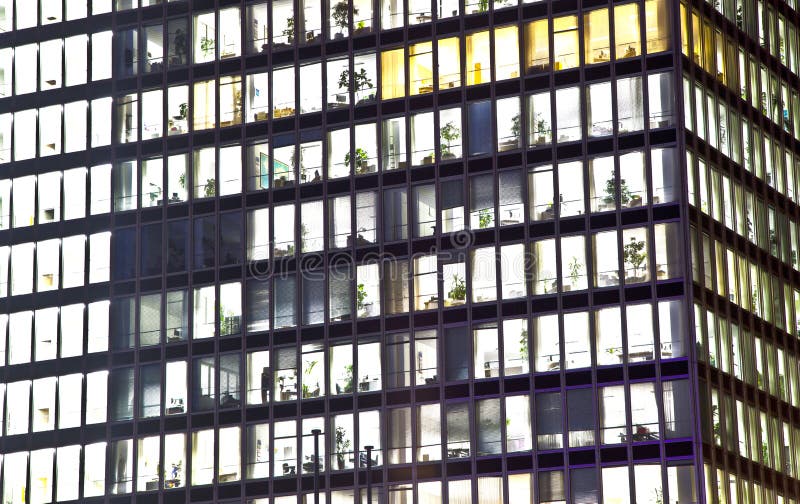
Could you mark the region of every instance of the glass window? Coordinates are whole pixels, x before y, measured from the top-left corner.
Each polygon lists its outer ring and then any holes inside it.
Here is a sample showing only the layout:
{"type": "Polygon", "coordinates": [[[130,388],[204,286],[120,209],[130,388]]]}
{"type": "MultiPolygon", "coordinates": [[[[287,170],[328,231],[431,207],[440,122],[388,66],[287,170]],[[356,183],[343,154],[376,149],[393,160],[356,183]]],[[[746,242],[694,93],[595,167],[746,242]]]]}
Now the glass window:
{"type": "Polygon", "coordinates": [[[474,85],[491,82],[490,50],[489,31],[483,31],[466,35],[465,45],[466,59],[466,81],[467,85],[474,85]]]}
{"type": "Polygon", "coordinates": [[[381,99],[388,99],[397,98],[405,96],[405,50],[401,48],[399,49],[384,51],[381,54],[381,75],[382,79],[381,92],[381,99]]]}
{"type": "Polygon", "coordinates": [[[553,19],[553,50],[554,66],[555,70],[560,70],[574,68],[579,65],[579,58],[578,29],[577,16],[562,16],[553,19]]]}
{"type": "Polygon", "coordinates": [[[611,57],[609,27],[609,10],[604,8],[590,11],[584,15],[583,19],[584,25],[584,34],[585,64],[609,62],[611,57]]]}
{"type": "MultiPolygon", "coordinates": [[[[641,47],[639,27],[639,3],[627,3],[629,4],[617,5],[614,8],[615,43],[616,59],[628,58],[637,56],[641,54],[641,47]]],[[[662,24],[666,32],[670,31],[665,20],[662,24]]]]}

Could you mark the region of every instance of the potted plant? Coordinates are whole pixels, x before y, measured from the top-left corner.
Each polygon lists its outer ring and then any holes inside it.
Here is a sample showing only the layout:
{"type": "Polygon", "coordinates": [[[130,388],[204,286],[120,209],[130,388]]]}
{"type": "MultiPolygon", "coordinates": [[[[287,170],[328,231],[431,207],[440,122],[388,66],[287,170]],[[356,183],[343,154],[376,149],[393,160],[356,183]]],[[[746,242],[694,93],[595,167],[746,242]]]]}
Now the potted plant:
{"type": "Polygon", "coordinates": [[[520,338],[519,342],[520,346],[519,352],[524,364],[528,362],[528,333],[526,329],[522,329],[520,333],[520,338]]]}
{"type": "Polygon", "coordinates": [[[211,197],[215,196],[216,192],[216,180],[213,178],[208,178],[204,187],[204,197],[211,197]]]}
{"type": "Polygon", "coordinates": [[[435,152],[431,152],[423,158],[423,164],[433,164],[435,157],[435,152]]]}
{"type": "MultiPolygon", "coordinates": [[[[356,173],[365,173],[367,168],[368,156],[365,150],[357,147],[355,151],[355,165],[356,173]]],[[[351,157],[349,151],[345,156],[344,161],[345,165],[352,168],[351,163],[351,157]]]]}
{"type": "Polygon", "coordinates": [[[363,283],[359,283],[357,286],[356,299],[356,304],[357,312],[360,312],[365,309],[365,301],[368,296],[363,283]]]}
{"type": "Polygon", "coordinates": [[[569,275],[571,282],[571,286],[577,288],[578,282],[580,278],[581,273],[583,269],[583,265],[577,257],[573,256],[570,261],[568,266],[569,270],[569,275]]]}
{"type": "Polygon", "coordinates": [[[460,130],[455,125],[453,121],[449,121],[445,126],[440,128],[440,133],[441,153],[442,159],[452,159],[456,157],[451,148],[452,142],[460,138],[460,130]]]}
{"type": "Polygon", "coordinates": [[[312,392],[308,384],[311,378],[312,373],[314,368],[318,362],[317,360],[309,361],[308,366],[304,371],[304,377],[302,387],[303,398],[318,397],[319,391],[317,390],[312,393],[312,392]]]}
{"type": "Polygon", "coordinates": [[[290,17],[286,19],[286,28],[281,32],[287,39],[287,43],[290,44],[294,43],[294,17],[290,17]]]}
{"type": "Polygon", "coordinates": [[[642,274],[646,273],[646,267],[645,262],[647,258],[647,254],[644,250],[645,246],[645,242],[642,240],[638,240],[634,237],[631,237],[629,243],[625,244],[623,248],[623,253],[624,263],[630,267],[633,271],[633,275],[629,278],[632,280],[640,280],[644,278],[639,276],[639,270],[642,269],[642,274]]]}
{"type": "Polygon", "coordinates": [[[546,122],[541,113],[537,113],[535,123],[537,136],[536,140],[536,144],[539,145],[546,143],[546,137],[547,131],[546,126],[546,122]]]}
{"type": "Polygon", "coordinates": [[[482,229],[489,227],[493,221],[493,217],[491,212],[489,208],[479,209],[478,214],[479,228],[482,229]]]}
{"type": "Polygon", "coordinates": [[[515,147],[519,147],[519,142],[521,131],[521,125],[520,114],[516,114],[516,115],[512,117],[512,121],[511,132],[513,142],[515,147]]]}
{"type": "Polygon", "coordinates": [[[176,118],[175,119],[183,120],[187,119],[188,111],[188,105],[185,101],[178,106],[179,115],[174,117],[176,118]]]}
{"type": "Polygon", "coordinates": [[[466,292],[465,279],[458,274],[455,274],[454,273],[450,291],[448,292],[448,296],[451,305],[459,305],[464,304],[466,297],[466,292]]]}
{"type": "MultiPolygon", "coordinates": [[[[344,32],[348,27],[348,13],[349,7],[347,1],[341,0],[333,6],[333,8],[331,16],[336,26],[340,29],[339,33],[334,35],[334,39],[342,39],[344,36],[344,32]]],[[[355,7],[353,7],[353,15],[357,15],[359,10],[355,7]]],[[[362,26],[363,22],[361,22],[362,26]]]]}
{"type": "MultiPolygon", "coordinates": [[[[357,93],[366,89],[371,89],[373,84],[363,67],[356,72],[352,72],[348,69],[343,70],[340,74],[338,82],[338,88],[356,92],[357,93]]],[[[374,98],[374,94],[366,98],[368,99],[374,98]]]]}
{"type": "Polygon", "coordinates": [[[345,435],[346,433],[343,427],[337,426],[335,433],[335,439],[336,449],[337,465],[339,470],[344,469],[345,459],[345,455],[349,450],[351,446],[350,441],[346,439],[345,435]]]}
{"type": "Polygon", "coordinates": [[[343,393],[352,393],[353,389],[354,374],[353,373],[353,365],[349,364],[344,366],[345,372],[345,381],[343,391],[343,393]]]}
{"type": "MultiPolygon", "coordinates": [[[[603,198],[605,203],[611,205],[615,204],[616,200],[616,191],[615,193],[616,186],[615,182],[616,174],[616,170],[613,170],[610,178],[606,181],[605,192],[606,196],[603,198]]],[[[620,203],[623,205],[628,205],[632,198],[632,196],[625,179],[620,179],[620,203]]],[[[639,196],[639,201],[641,204],[641,199],[639,196]]]]}
{"type": "MultiPolygon", "coordinates": [[[[358,33],[362,32],[366,29],[364,20],[361,20],[357,22],[355,32],[358,33]]],[[[357,14],[357,11],[354,10],[354,14],[357,14]]]]}
{"type": "Polygon", "coordinates": [[[213,53],[215,49],[215,44],[214,39],[203,36],[200,41],[200,48],[204,56],[204,57],[208,58],[211,54],[213,57],[213,53]]]}

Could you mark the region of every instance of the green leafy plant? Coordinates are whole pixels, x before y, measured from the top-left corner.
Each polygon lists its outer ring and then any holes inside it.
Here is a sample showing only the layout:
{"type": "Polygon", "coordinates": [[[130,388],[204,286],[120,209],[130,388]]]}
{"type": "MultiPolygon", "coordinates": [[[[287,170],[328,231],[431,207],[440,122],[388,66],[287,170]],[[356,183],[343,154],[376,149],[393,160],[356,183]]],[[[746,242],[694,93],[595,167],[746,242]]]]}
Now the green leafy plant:
{"type": "Polygon", "coordinates": [[[493,220],[493,216],[490,209],[484,209],[479,210],[478,214],[479,228],[483,229],[488,227],[492,224],[493,220]]]}
{"type": "Polygon", "coordinates": [[[308,366],[304,371],[304,377],[302,387],[303,398],[311,397],[310,391],[310,387],[308,385],[308,381],[310,381],[311,377],[314,367],[318,364],[318,360],[309,361],[308,366]]]}
{"type": "MultiPolygon", "coordinates": [[[[355,153],[355,166],[357,170],[359,169],[363,170],[366,166],[368,159],[367,153],[364,149],[360,148],[356,148],[355,153]]],[[[351,156],[349,152],[345,155],[344,162],[346,166],[351,167],[351,156]]]]}
{"type": "MultiPolygon", "coordinates": [[[[348,3],[345,1],[340,1],[334,5],[331,16],[336,26],[340,28],[339,34],[343,35],[344,30],[348,28],[348,3]]],[[[353,9],[353,15],[357,15],[359,11],[355,6],[353,9]]]]}
{"type": "Polygon", "coordinates": [[[338,86],[340,89],[344,89],[356,91],[363,91],[361,90],[372,88],[373,84],[364,68],[360,68],[359,71],[352,72],[348,69],[343,70],[340,74],[338,82],[338,86]]]}
{"type": "Polygon", "coordinates": [[[354,373],[353,365],[349,364],[344,366],[345,372],[345,381],[343,393],[352,393],[353,389],[354,373]]]}
{"type": "Polygon", "coordinates": [[[568,266],[570,273],[570,278],[573,284],[577,284],[583,269],[583,265],[577,257],[573,256],[568,266]]]}
{"type": "Polygon", "coordinates": [[[511,132],[513,138],[518,141],[520,137],[521,129],[521,123],[520,114],[516,114],[516,115],[512,117],[512,121],[511,132]]]}
{"type": "Polygon", "coordinates": [[[205,197],[211,197],[215,196],[216,192],[216,180],[213,178],[208,178],[204,187],[204,193],[205,197]]]}
{"type": "Polygon", "coordinates": [[[185,101],[179,105],[179,118],[182,119],[186,119],[188,114],[188,105],[185,101]]]}
{"type": "Polygon", "coordinates": [[[451,150],[452,142],[460,138],[460,129],[455,125],[453,121],[449,121],[444,126],[440,128],[440,141],[442,145],[441,149],[443,158],[451,158],[455,157],[451,150]]]}
{"type": "Polygon", "coordinates": [[[365,301],[368,295],[365,289],[365,285],[362,283],[357,284],[356,301],[356,307],[358,311],[362,310],[364,307],[365,301]]]}
{"type": "Polygon", "coordinates": [[[486,12],[488,9],[488,0],[479,0],[478,9],[479,12],[486,12]]]}
{"type": "Polygon", "coordinates": [[[345,454],[349,451],[351,444],[349,440],[345,438],[346,433],[343,427],[339,426],[336,428],[335,437],[336,450],[338,469],[340,470],[344,468],[345,460],[345,454]]]}
{"type": "Polygon", "coordinates": [[[291,44],[294,39],[294,17],[290,17],[286,19],[286,28],[282,32],[283,35],[287,37],[287,42],[291,44]]]}
{"type": "Polygon", "coordinates": [[[185,172],[183,173],[181,173],[179,177],[179,183],[181,187],[181,188],[185,189],[186,185],[186,176],[185,172]]]}
{"type": "Polygon", "coordinates": [[[201,51],[202,51],[204,56],[207,57],[214,52],[215,48],[215,42],[213,38],[201,37],[200,44],[201,51]]]}
{"type": "Polygon", "coordinates": [[[631,237],[629,243],[625,244],[623,248],[623,256],[625,264],[629,265],[633,272],[635,277],[638,278],[640,268],[644,273],[645,262],[647,258],[646,252],[644,252],[645,244],[644,240],[637,240],[635,237],[631,237]]]}
{"type": "Polygon", "coordinates": [[[448,293],[448,297],[451,299],[464,301],[466,297],[466,290],[465,281],[463,277],[458,274],[453,274],[452,287],[448,293]]]}
{"type": "Polygon", "coordinates": [[[520,346],[520,354],[524,362],[528,360],[529,351],[528,346],[528,333],[526,329],[522,329],[520,333],[520,338],[519,342],[520,346]]]}
{"type": "MultiPolygon", "coordinates": [[[[616,174],[616,170],[613,170],[610,178],[606,181],[604,201],[608,204],[613,204],[616,200],[616,186],[615,182],[616,174]]],[[[622,205],[627,205],[633,197],[626,183],[625,179],[620,179],[620,201],[622,205]]]]}

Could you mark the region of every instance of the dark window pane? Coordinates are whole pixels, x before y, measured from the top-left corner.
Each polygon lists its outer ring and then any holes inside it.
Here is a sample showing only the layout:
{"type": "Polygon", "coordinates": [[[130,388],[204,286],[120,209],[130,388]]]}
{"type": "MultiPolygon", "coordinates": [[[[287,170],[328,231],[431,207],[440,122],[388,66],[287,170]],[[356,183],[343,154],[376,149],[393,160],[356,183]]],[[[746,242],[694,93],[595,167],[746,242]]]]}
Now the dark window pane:
{"type": "Polygon", "coordinates": [[[141,250],[141,276],[161,275],[162,270],[161,266],[162,262],[162,224],[152,224],[142,227],[141,250]]]}
{"type": "Polygon", "coordinates": [[[208,268],[214,266],[215,235],[215,222],[214,217],[203,217],[194,219],[194,261],[193,265],[194,269],[208,268]]]}
{"type": "Polygon", "coordinates": [[[181,220],[168,223],[167,236],[167,273],[186,271],[187,267],[187,255],[188,243],[187,220],[181,220]]]}

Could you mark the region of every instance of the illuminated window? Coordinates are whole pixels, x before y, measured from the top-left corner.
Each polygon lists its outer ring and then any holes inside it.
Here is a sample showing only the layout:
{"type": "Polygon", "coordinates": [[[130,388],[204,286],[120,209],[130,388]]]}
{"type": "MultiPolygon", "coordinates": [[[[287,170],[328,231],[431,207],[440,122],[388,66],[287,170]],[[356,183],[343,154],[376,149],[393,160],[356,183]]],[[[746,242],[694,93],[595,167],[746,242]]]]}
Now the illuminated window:
{"type": "Polygon", "coordinates": [[[574,68],[579,65],[579,52],[578,35],[577,16],[566,16],[553,19],[553,38],[554,66],[555,70],[560,70],[574,68]]]}
{"type": "Polygon", "coordinates": [[[410,86],[409,95],[415,95],[433,92],[433,73],[432,42],[424,42],[409,46],[409,80],[410,86]]]}
{"type": "Polygon", "coordinates": [[[518,31],[516,26],[509,26],[501,28],[496,28],[494,32],[495,38],[494,44],[495,52],[495,79],[500,80],[519,77],[519,56],[518,31]]]}
{"type": "Polygon", "coordinates": [[[639,26],[639,15],[638,4],[634,3],[614,6],[615,45],[616,55],[616,59],[620,59],[634,57],[641,54],[641,50],[639,26]]]}
{"type": "Polygon", "coordinates": [[[404,48],[381,52],[381,75],[382,79],[381,90],[381,99],[391,99],[405,96],[405,59],[404,48]]]}
{"type": "Polygon", "coordinates": [[[609,62],[611,56],[609,27],[609,20],[608,9],[597,9],[584,14],[584,32],[585,64],[609,62]]]}
{"type": "Polygon", "coordinates": [[[465,43],[466,47],[466,79],[467,85],[473,85],[487,83],[491,81],[490,68],[490,50],[489,31],[484,31],[467,35],[465,43]]]}

